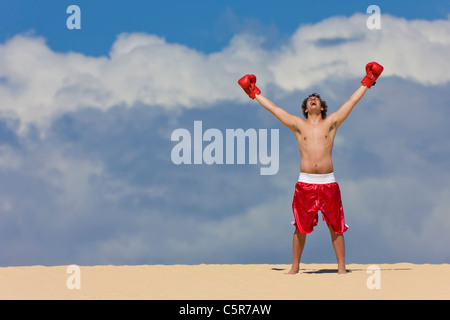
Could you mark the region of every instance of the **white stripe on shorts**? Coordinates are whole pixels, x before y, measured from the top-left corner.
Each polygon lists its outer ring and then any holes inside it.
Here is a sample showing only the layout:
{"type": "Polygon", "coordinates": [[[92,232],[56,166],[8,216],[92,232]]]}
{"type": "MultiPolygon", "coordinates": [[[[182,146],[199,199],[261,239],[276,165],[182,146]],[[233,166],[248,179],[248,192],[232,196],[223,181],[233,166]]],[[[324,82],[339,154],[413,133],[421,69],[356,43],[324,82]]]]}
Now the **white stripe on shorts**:
{"type": "Polygon", "coordinates": [[[336,182],[334,174],[334,172],[326,174],[312,174],[308,173],[300,172],[298,182],[302,182],[312,184],[325,184],[332,183],[336,182]]]}

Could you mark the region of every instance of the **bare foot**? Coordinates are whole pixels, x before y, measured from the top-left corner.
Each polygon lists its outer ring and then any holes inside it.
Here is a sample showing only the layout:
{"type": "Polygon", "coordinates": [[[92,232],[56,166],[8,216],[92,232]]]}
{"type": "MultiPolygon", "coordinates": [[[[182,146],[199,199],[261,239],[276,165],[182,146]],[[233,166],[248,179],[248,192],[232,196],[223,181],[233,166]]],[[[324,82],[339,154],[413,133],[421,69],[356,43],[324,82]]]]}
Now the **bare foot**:
{"type": "Polygon", "coordinates": [[[346,269],[342,269],[344,270],[338,270],[338,274],[346,274],[346,272],[347,274],[346,269]]]}
{"type": "Polygon", "coordinates": [[[288,274],[293,275],[298,273],[299,272],[299,268],[296,268],[292,267],[290,271],[285,273],[286,274],[288,274]]]}

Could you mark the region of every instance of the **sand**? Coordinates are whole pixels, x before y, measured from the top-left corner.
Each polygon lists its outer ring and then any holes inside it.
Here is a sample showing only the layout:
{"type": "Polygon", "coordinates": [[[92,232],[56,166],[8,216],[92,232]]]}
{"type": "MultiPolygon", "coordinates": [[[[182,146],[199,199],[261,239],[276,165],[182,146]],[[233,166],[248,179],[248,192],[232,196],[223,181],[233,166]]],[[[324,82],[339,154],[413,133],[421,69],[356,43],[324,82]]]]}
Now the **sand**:
{"type": "Polygon", "coordinates": [[[79,273],[68,270],[68,266],[52,266],[0,267],[0,299],[18,299],[22,300],[47,299],[65,300],[80,299],[92,300],[97,299],[115,300],[136,299],[163,300],[289,300],[312,299],[352,299],[363,300],[386,299],[404,300],[413,299],[450,299],[450,264],[435,265],[426,264],[397,263],[376,265],[378,271],[371,271],[370,265],[356,264],[347,265],[348,274],[344,275],[336,274],[336,264],[302,264],[301,273],[294,275],[285,274],[289,269],[289,265],[256,264],[252,265],[175,265],[103,266],[79,266],[79,273]],[[69,289],[78,283],[80,288],[69,289]]]}

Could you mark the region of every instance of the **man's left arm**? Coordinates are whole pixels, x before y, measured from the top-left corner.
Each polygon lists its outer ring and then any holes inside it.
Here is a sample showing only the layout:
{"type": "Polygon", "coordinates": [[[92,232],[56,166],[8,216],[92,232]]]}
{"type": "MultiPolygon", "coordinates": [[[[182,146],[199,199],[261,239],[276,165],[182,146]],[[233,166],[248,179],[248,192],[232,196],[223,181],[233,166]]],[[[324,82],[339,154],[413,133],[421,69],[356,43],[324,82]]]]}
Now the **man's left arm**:
{"type": "Polygon", "coordinates": [[[361,85],[350,97],[336,112],[330,115],[333,119],[333,120],[337,125],[338,128],[345,120],[349,115],[355,106],[360,100],[368,89],[365,85],[361,85]]]}
{"type": "Polygon", "coordinates": [[[376,62],[371,62],[366,65],[366,75],[361,82],[361,85],[339,109],[339,110],[334,113],[330,115],[338,127],[342,124],[351,112],[356,104],[358,103],[368,89],[375,84],[375,82],[382,72],[384,68],[376,62]]]}

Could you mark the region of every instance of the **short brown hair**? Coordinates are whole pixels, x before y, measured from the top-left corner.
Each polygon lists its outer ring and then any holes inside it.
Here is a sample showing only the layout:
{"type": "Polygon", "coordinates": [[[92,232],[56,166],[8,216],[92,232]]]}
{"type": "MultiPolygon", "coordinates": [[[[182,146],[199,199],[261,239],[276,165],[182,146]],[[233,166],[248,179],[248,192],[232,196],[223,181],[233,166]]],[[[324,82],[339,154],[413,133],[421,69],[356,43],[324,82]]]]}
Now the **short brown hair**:
{"type": "Polygon", "coordinates": [[[323,108],[322,112],[321,110],[322,119],[326,119],[327,107],[326,101],[325,101],[321,99],[319,94],[315,93],[313,93],[303,100],[302,105],[303,114],[306,119],[308,118],[308,113],[306,112],[307,106],[306,107],[307,101],[308,99],[313,96],[317,97],[320,101],[321,105],[323,108]]]}

